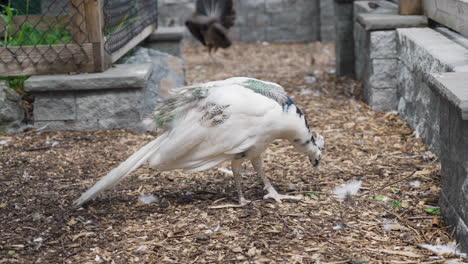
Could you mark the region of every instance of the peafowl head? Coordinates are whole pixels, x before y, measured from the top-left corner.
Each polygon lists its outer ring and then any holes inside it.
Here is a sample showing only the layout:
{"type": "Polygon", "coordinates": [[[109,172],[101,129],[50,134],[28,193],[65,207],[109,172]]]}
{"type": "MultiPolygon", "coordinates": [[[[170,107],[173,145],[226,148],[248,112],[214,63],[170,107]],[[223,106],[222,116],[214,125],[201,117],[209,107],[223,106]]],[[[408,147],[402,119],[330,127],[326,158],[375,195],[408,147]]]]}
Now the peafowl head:
{"type": "Polygon", "coordinates": [[[314,135],[310,130],[307,120],[305,116],[302,112],[292,101],[288,96],[288,101],[282,107],[298,122],[294,123],[297,124],[295,136],[293,140],[291,140],[296,150],[307,155],[308,155],[309,160],[314,167],[318,166],[323,154],[324,146],[324,137],[318,133],[314,135]]]}
{"type": "Polygon", "coordinates": [[[315,136],[310,133],[308,139],[305,140],[295,139],[293,143],[296,150],[305,154],[308,156],[309,160],[314,167],[318,166],[323,154],[324,144],[324,140],[323,136],[318,133],[315,134],[315,136]]]}

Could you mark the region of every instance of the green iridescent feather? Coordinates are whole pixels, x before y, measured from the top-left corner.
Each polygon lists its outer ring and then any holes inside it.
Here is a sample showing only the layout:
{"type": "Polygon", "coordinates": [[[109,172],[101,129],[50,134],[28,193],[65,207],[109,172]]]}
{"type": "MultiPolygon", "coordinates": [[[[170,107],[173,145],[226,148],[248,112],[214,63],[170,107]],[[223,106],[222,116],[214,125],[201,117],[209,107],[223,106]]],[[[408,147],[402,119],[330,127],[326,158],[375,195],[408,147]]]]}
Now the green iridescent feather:
{"type": "Polygon", "coordinates": [[[283,88],[281,86],[271,83],[261,81],[254,79],[250,79],[240,84],[242,86],[251,90],[255,92],[263,95],[272,99],[276,101],[281,105],[287,101],[287,95],[283,88]]]}

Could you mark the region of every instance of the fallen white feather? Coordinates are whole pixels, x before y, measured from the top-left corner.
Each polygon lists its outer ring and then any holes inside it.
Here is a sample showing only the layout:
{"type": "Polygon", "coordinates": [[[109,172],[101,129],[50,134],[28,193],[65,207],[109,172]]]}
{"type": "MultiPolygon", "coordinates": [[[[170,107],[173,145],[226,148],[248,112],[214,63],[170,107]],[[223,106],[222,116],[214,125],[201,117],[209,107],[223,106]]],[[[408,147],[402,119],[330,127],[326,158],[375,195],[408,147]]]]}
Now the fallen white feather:
{"type": "Polygon", "coordinates": [[[425,244],[420,246],[433,252],[439,255],[451,255],[464,258],[467,257],[467,253],[462,253],[458,248],[457,244],[455,242],[451,242],[446,245],[435,245],[425,244]]]}
{"type": "Polygon", "coordinates": [[[393,221],[386,220],[385,222],[384,220],[383,229],[386,231],[395,231],[406,230],[406,228],[398,223],[393,221]]]}
{"type": "Polygon", "coordinates": [[[7,145],[8,143],[9,142],[5,140],[1,140],[0,143],[0,145],[7,145]]]}
{"type": "Polygon", "coordinates": [[[145,245],[141,245],[133,251],[138,252],[143,252],[147,250],[148,248],[149,247],[145,245]]]}
{"type": "Polygon", "coordinates": [[[42,237],[38,237],[34,239],[33,242],[35,243],[39,243],[43,241],[43,238],[42,237]]]}
{"type": "Polygon", "coordinates": [[[334,230],[339,230],[343,228],[344,227],[340,224],[336,225],[331,228],[334,230]]]}
{"type": "Polygon", "coordinates": [[[36,129],[36,134],[41,134],[43,130],[44,130],[50,125],[48,124],[45,125],[41,127],[36,129]]]}
{"type": "Polygon", "coordinates": [[[28,179],[32,178],[32,177],[29,173],[29,172],[25,170],[23,173],[23,178],[28,179]]]}
{"type": "Polygon", "coordinates": [[[421,182],[417,180],[410,182],[409,184],[411,187],[417,189],[415,188],[420,188],[421,184],[421,182]]]}
{"type": "Polygon", "coordinates": [[[316,82],[317,81],[316,77],[312,76],[305,76],[304,79],[307,84],[312,84],[316,82]]]}
{"type": "Polygon", "coordinates": [[[336,187],[333,192],[335,198],[340,199],[344,199],[348,196],[356,195],[360,189],[362,184],[362,181],[356,180],[350,180],[352,181],[348,181],[348,183],[343,184],[336,187]]]}
{"type": "Polygon", "coordinates": [[[144,195],[139,197],[139,201],[140,201],[144,204],[148,204],[156,202],[160,201],[159,200],[159,198],[153,195],[144,195]]]}
{"type": "Polygon", "coordinates": [[[218,168],[218,171],[224,173],[228,175],[231,175],[232,177],[233,173],[231,170],[224,168],[218,168]]]}

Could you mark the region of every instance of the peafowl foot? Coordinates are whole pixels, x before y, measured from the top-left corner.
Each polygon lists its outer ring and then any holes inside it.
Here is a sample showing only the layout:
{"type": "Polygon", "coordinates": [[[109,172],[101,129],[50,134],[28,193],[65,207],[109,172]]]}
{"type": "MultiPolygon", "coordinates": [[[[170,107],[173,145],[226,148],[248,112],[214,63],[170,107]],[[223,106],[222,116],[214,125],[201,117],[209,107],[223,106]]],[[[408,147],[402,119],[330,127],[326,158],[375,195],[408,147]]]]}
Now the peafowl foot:
{"type": "Polygon", "coordinates": [[[239,200],[239,204],[242,206],[249,204],[253,201],[249,200],[248,200],[243,197],[242,196],[239,200]]]}
{"type": "Polygon", "coordinates": [[[302,200],[303,197],[302,196],[298,196],[284,195],[280,194],[273,188],[272,188],[268,190],[268,194],[263,197],[265,199],[273,199],[277,202],[281,204],[282,200],[293,200],[298,201],[302,200]]]}

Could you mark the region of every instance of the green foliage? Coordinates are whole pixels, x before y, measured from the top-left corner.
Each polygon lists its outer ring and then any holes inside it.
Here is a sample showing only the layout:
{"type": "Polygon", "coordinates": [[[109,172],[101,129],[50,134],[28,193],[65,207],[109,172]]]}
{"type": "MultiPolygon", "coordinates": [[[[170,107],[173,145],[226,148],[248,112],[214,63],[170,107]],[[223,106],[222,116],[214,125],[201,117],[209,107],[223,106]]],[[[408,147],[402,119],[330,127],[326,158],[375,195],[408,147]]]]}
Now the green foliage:
{"type": "Polygon", "coordinates": [[[439,215],[441,214],[440,209],[439,207],[432,207],[434,208],[429,208],[423,209],[427,212],[435,215],[439,215]]]}
{"type": "Polygon", "coordinates": [[[318,195],[314,193],[310,192],[311,193],[306,193],[306,196],[315,198],[320,199],[320,195],[318,195]]]}
{"type": "Polygon", "coordinates": [[[385,200],[386,197],[381,195],[377,195],[373,198],[376,200],[381,201],[385,200]]]}
{"type": "Polygon", "coordinates": [[[7,254],[10,255],[12,255],[16,253],[14,250],[8,250],[7,254]]]}
{"type": "Polygon", "coordinates": [[[31,76],[15,76],[13,77],[0,77],[0,80],[6,80],[8,83],[10,88],[14,89],[17,93],[18,92],[22,91],[24,87],[24,82],[31,76]]]}
{"type": "Polygon", "coordinates": [[[0,5],[4,11],[0,15],[0,17],[6,24],[3,37],[0,41],[0,45],[4,47],[11,46],[19,46],[42,45],[65,44],[70,43],[72,39],[69,31],[64,26],[60,26],[60,20],[50,25],[48,29],[44,31],[39,30],[36,25],[34,26],[27,22],[24,22],[17,31],[15,30],[14,17],[18,15],[18,11],[15,9],[4,5],[0,5]]]}

